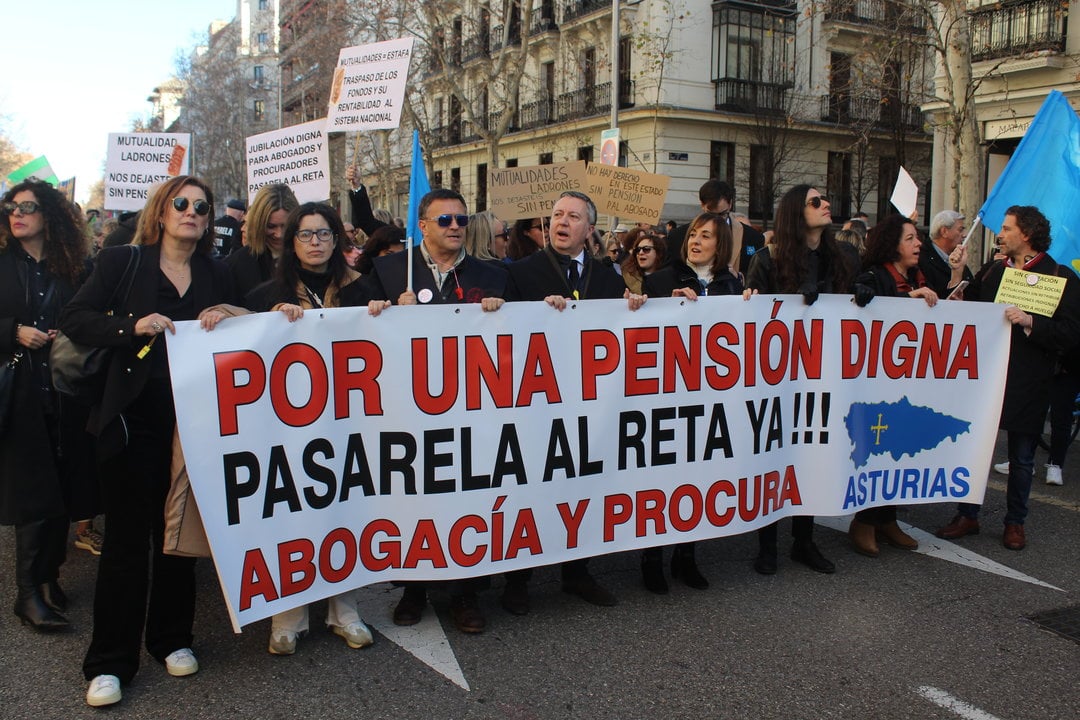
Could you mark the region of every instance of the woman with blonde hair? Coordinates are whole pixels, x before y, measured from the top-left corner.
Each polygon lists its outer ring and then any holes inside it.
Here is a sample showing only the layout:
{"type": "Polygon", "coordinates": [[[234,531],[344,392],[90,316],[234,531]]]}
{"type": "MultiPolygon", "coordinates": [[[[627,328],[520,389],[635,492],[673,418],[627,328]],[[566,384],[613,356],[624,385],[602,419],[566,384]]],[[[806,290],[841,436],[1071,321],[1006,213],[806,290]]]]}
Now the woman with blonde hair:
{"type": "Polygon", "coordinates": [[[237,297],[242,298],[252,289],[272,277],[277,261],[282,252],[284,227],[288,214],[300,204],[291,190],[286,184],[272,184],[261,187],[249,208],[245,220],[245,246],[230,255],[225,259],[232,272],[237,297]]]}

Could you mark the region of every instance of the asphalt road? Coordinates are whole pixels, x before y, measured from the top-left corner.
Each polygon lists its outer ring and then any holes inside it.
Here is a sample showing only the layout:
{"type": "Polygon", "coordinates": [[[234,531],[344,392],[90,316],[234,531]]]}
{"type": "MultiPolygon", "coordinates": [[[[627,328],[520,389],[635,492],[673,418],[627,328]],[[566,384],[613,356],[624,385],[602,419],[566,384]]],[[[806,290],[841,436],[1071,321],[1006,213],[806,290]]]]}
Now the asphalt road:
{"type": "MultiPolygon", "coordinates": [[[[89,639],[96,558],[72,549],[61,580],[72,601],[73,632],[49,636],[22,627],[10,610],[14,601],[12,529],[0,527],[0,718],[387,718],[509,718],[515,720],[567,718],[957,718],[1039,720],[1080,719],[1080,644],[1045,630],[1027,618],[1038,612],[1080,605],[1080,451],[1065,467],[1065,487],[1050,488],[1037,475],[1028,525],[1028,549],[1014,553],[1001,546],[1004,476],[994,475],[981,518],[983,533],[953,544],[936,541],[937,554],[981,556],[1057,589],[929,555],[884,548],[873,560],[852,553],[845,534],[819,525],[816,536],[820,547],[839,567],[835,576],[819,575],[782,557],[779,575],[764,578],[751,570],[757,539],[746,535],[701,544],[698,559],[712,587],[698,592],[674,582],[669,596],[654,596],[642,588],[636,552],[594,559],[592,572],[621,598],[616,608],[596,608],[561,593],[555,569],[538,570],[533,583],[533,613],[520,619],[498,608],[499,578],[481,600],[490,621],[486,633],[466,637],[452,628],[445,596],[435,596],[435,610],[464,683],[456,684],[411,652],[419,641],[397,644],[378,632],[374,646],[356,652],[322,628],[325,604],[312,611],[313,632],[290,658],[267,654],[268,621],[232,634],[210,562],[201,562],[195,649],[202,669],[196,676],[172,678],[148,656],[120,705],[98,710],[85,706],[81,661],[89,639]]],[[[900,521],[931,532],[954,514],[951,505],[902,508],[900,521]]],[[[385,627],[400,591],[379,585],[367,592],[368,620],[385,627]]],[[[995,461],[1004,459],[1002,438],[995,461]]]]}

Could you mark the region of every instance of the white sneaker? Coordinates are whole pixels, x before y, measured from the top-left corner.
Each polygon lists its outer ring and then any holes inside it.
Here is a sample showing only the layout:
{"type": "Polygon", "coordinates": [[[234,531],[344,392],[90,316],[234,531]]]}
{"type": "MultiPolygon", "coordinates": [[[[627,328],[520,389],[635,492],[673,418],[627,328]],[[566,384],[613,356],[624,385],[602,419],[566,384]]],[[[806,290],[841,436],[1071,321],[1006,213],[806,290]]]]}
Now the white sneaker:
{"type": "Polygon", "coordinates": [[[271,632],[268,650],[270,654],[277,655],[291,655],[295,653],[298,634],[294,632],[281,630],[271,632]]]}
{"type": "Polygon", "coordinates": [[[1006,462],[993,465],[993,470],[999,474],[1008,475],[1010,470],[1010,464],[1007,460],[1006,462]]]}
{"type": "Polygon", "coordinates": [[[1063,481],[1061,469],[1062,467],[1050,464],[1046,464],[1046,485],[1063,486],[1063,481]]]}
{"type": "Polygon", "coordinates": [[[196,673],[200,668],[191,648],[183,648],[175,651],[166,657],[165,662],[167,672],[174,677],[182,677],[196,673]]]}
{"type": "Polygon", "coordinates": [[[344,638],[350,648],[357,649],[365,647],[373,644],[373,637],[370,628],[362,622],[354,622],[344,626],[331,626],[332,631],[337,635],[344,638]]]}
{"type": "Polygon", "coordinates": [[[86,703],[93,707],[100,707],[118,703],[122,696],[119,678],[114,675],[97,675],[91,682],[86,695],[86,703]]]}

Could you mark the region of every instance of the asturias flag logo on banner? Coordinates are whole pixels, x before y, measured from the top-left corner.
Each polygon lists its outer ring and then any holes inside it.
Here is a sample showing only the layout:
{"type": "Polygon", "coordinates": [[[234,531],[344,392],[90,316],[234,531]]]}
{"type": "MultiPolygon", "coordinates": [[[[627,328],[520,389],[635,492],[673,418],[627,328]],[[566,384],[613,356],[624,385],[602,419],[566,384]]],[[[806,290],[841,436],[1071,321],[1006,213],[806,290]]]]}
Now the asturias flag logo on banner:
{"type": "Polygon", "coordinates": [[[420,239],[418,208],[420,201],[431,189],[421,150],[418,131],[414,129],[413,136],[408,213],[406,233],[407,242],[410,248],[420,239]]]}
{"type": "Polygon", "coordinates": [[[1049,251],[1056,261],[1069,266],[1080,275],[1080,205],[1076,201],[1080,188],[1080,118],[1060,91],[1050,92],[989,195],[979,214],[983,224],[995,232],[999,231],[1007,208],[1014,205],[1034,205],[1050,220],[1052,241],[1049,251]]]}

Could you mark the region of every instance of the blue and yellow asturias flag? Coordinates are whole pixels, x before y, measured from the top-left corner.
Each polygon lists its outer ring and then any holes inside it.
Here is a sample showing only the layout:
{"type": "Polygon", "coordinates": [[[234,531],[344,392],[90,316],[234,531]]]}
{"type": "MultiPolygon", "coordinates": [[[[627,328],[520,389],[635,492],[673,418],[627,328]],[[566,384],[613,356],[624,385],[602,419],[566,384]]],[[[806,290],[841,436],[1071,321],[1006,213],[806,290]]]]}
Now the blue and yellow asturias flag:
{"type": "Polygon", "coordinates": [[[993,188],[979,213],[982,223],[995,232],[999,231],[1007,208],[1014,205],[1034,205],[1050,220],[1052,242],[1049,252],[1057,262],[1067,265],[1080,275],[1080,204],[1076,199],[1080,192],[1080,118],[1061,92],[1055,90],[1050,92],[993,188]]]}

